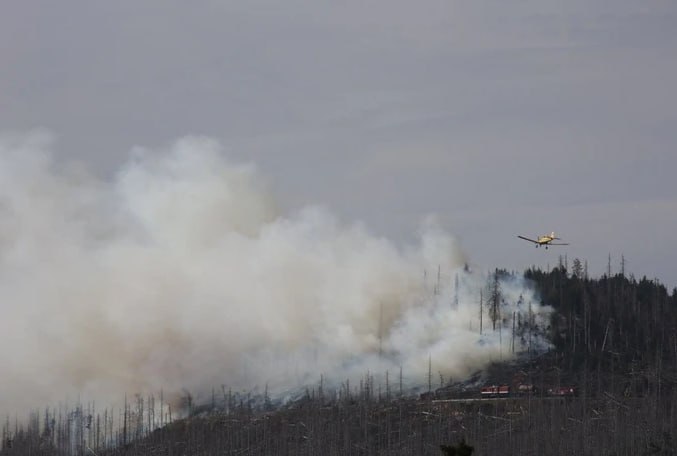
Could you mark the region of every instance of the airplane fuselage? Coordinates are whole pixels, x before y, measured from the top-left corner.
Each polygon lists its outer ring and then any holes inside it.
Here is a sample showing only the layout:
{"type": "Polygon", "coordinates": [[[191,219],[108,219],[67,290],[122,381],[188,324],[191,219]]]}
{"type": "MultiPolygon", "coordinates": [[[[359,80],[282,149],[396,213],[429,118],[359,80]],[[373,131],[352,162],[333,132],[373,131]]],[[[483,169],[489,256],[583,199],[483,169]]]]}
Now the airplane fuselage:
{"type": "Polygon", "coordinates": [[[549,245],[569,245],[566,243],[552,243],[556,240],[560,240],[560,238],[556,237],[555,233],[553,232],[549,234],[538,236],[534,239],[529,238],[524,236],[518,235],[518,237],[529,242],[533,243],[537,247],[544,246],[547,250],[549,245]]]}

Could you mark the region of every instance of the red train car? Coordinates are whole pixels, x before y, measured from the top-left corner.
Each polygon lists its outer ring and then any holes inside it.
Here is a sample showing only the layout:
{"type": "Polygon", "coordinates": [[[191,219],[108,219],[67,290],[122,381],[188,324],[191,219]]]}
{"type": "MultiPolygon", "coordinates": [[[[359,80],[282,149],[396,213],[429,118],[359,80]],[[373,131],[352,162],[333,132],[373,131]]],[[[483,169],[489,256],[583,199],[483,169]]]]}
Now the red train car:
{"type": "Polygon", "coordinates": [[[560,387],[549,388],[547,391],[548,395],[553,396],[562,397],[571,396],[575,396],[577,393],[576,388],[572,386],[558,386],[560,387]]]}
{"type": "Polygon", "coordinates": [[[510,386],[506,385],[501,385],[499,386],[495,385],[490,386],[481,387],[481,397],[506,397],[510,396],[510,386]]]}

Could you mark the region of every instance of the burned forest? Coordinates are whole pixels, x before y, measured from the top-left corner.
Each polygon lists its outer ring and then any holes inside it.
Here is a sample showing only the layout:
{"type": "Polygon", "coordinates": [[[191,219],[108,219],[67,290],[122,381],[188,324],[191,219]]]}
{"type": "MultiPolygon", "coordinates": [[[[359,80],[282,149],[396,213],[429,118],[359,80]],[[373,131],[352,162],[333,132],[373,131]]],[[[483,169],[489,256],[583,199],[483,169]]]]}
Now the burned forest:
{"type": "MultiPolygon", "coordinates": [[[[35,410],[27,418],[8,415],[2,423],[2,455],[268,455],[616,455],[677,455],[677,289],[669,290],[660,281],[626,275],[624,270],[591,279],[582,260],[575,259],[571,268],[564,261],[550,270],[532,268],[519,275],[535,288],[543,304],[553,308],[546,330],[547,348],[524,350],[505,360],[499,359],[467,378],[448,378],[429,363],[425,384],[416,389],[403,387],[402,370],[377,377],[367,371],[357,384],[337,378],[333,386],[318,373],[318,379],[282,402],[267,392],[235,392],[224,387],[212,389],[211,396],[195,398],[188,392],[169,406],[166,396],[128,396],[120,409],[99,409],[95,403],[79,403],[35,410]]],[[[507,350],[514,349],[516,337],[523,339],[520,346],[529,347],[530,319],[502,313],[500,292],[489,279],[478,305],[485,320],[482,331],[496,331],[498,319],[512,332],[504,337],[507,350]]],[[[492,277],[517,275],[508,271],[496,270],[492,277]]]]}

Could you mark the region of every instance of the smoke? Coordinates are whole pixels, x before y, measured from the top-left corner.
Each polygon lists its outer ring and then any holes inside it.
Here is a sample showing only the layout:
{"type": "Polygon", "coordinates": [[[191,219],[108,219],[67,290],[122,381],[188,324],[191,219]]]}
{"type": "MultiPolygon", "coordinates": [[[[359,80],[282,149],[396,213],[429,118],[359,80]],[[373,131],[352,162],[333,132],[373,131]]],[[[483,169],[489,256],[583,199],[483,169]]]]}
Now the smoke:
{"type": "MultiPolygon", "coordinates": [[[[76,164],[62,165],[53,161],[49,136],[39,132],[0,139],[0,358],[4,366],[0,382],[0,411],[43,406],[71,396],[112,402],[126,393],[168,391],[204,392],[221,385],[236,389],[268,386],[272,395],[318,381],[321,375],[329,382],[355,381],[366,373],[399,375],[400,368],[410,386],[427,382],[429,363],[435,374],[460,377],[494,359],[511,357],[512,313],[526,320],[529,304],[537,321],[543,323],[549,310],[539,306],[533,291],[517,278],[501,281],[501,331],[493,331],[485,301],[483,335],[479,334],[480,289],[487,289],[487,277],[466,271],[466,259],[453,238],[430,221],[423,224],[418,245],[402,246],[372,234],[360,223],[343,223],[324,207],[308,207],[290,214],[281,214],[255,166],[230,163],[216,142],[203,138],[183,138],[165,150],[133,149],[129,159],[110,181],[101,181],[76,164]]],[[[524,347],[523,337],[515,341],[516,350],[524,347]]]]}

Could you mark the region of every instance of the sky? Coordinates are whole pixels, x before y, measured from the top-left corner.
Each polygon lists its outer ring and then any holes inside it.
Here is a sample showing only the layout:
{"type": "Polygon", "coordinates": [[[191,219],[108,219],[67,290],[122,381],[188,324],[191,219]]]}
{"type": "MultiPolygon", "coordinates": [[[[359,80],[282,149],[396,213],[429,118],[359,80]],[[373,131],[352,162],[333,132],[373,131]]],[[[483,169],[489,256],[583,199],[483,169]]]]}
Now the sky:
{"type": "Polygon", "coordinates": [[[677,3],[671,1],[587,0],[460,1],[454,0],[285,1],[165,0],[98,2],[79,0],[60,2],[11,0],[3,3],[0,18],[0,133],[7,137],[48,133],[55,166],[77,162],[104,180],[114,180],[137,146],[160,150],[186,136],[203,136],[217,142],[230,161],[254,166],[266,180],[284,214],[311,205],[322,205],[342,221],[362,223],[371,234],[403,245],[415,239],[423,221],[432,216],[455,237],[471,263],[482,270],[502,267],[519,272],[532,265],[547,267],[557,263],[559,255],[586,260],[593,275],[605,272],[609,255],[615,272],[623,254],[627,272],[660,280],[670,288],[677,286],[677,186],[673,176],[677,167],[677,3]],[[538,251],[515,235],[534,236],[554,230],[571,246],[538,251]]]}

